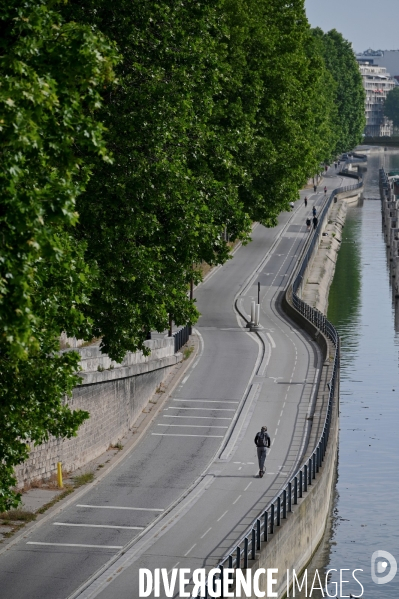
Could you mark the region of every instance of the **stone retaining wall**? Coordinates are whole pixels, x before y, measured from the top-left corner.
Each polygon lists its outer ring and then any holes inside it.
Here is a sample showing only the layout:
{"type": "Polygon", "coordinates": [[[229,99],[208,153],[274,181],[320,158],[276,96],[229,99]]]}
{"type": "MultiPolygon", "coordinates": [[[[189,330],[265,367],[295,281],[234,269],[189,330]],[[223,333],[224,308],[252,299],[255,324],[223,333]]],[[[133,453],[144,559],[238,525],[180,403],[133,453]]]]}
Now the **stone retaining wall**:
{"type": "Polygon", "coordinates": [[[77,349],[81,356],[82,384],[74,389],[72,397],[66,400],[71,409],[81,409],[90,412],[90,418],[81,425],[77,437],[69,439],[51,438],[48,442],[36,447],[32,447],[29,459],[15,470],[19,488],[38,479],[47,479],[56,473],[58,460],[62,462],[64,470],[69,472],[80,468],[106,451],[110,445],[114,445],[132,428],[159,386],[176,363],[180,362],[183,356],[179,353],[174,355],[174,340],[169,338],[146,341],[146,345],[152,350],[150,356],[144,356],[142,352],[128,353],[121,365],[112,362],[108,356],[101,354],[98,346],[77,349]]]}

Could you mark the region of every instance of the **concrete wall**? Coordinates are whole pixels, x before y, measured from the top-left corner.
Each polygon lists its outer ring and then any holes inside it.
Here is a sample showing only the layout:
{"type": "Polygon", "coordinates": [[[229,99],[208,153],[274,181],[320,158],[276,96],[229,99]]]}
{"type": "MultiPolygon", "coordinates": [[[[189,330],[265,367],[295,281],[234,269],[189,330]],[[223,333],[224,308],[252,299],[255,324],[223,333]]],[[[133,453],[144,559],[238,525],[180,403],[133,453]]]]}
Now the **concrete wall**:
{"type": "Polygon", "coordinates": [[[81,356],[82,384],[74,389],[72,397],[65,400],[71,409],[81,409],[90,412],[90,418],[80,427],[77,437],[66,439],[51,438],[48,442],[36,447],[32,447],[29,460],[16,469],[17,480],[20,487],[35,480],[48,478],[56,472],[57,462],[62,461],[64,471],[73,471],[99,456],[112,445],[116,444],[133,426],[156,390],[174,365],[182,359],[181,353],[174,354],[174,340],[170,338],[149,340],[145,343],[151,350],[151,356],[144,356],[141,351],[127,355],[122,364],[113,363],[109,357],[101,354],[98,346],[77,349],[81,356]]]}

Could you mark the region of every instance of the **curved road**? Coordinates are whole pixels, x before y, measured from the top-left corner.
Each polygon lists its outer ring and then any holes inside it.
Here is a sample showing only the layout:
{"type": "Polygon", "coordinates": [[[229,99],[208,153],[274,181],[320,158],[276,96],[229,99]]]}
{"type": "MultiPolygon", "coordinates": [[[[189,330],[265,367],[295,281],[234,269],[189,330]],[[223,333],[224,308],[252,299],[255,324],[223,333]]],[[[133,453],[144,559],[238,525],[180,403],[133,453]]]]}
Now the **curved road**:
{"type": "MultiPolygon", "coordinates": [[[[214,272],[195,292],[201,315],[196,329],[200,339],[200,354],[160,413],[155,417],[147,434],[125,460],[78,501],[18,543],[0,557],[1,599],[64,599],[68,597],[112,599],[131,599],[138,596],[138,568],[211,567],[226,554],[269,500],[275,495],[297,463],[305,449],[308,430],[307,414],[312,402],[318,378],[319,350],[314,342],[281,314],[277,300],[295,264],[308,233],[304,222],[313,205],[321,206],[325,193],[308,194],[308,209],[300,199],[291,213],[282,213],[277,228],[267,229],[259,225],[254,229],[252,243],[239,249],[232,260],[214,272]],[[266,424],[272,440],[265,477],[259,480],[254,437],[261,424],[266,424]],[[261,331],[257,334],[249,332],[235,307],[235,301],[241,314],[249,314],[251,298],[256,299],[258,281],[261,286],[261,331]]],[[[324,180],[330,191],[342,182],[331,169],[324,180]]]]}

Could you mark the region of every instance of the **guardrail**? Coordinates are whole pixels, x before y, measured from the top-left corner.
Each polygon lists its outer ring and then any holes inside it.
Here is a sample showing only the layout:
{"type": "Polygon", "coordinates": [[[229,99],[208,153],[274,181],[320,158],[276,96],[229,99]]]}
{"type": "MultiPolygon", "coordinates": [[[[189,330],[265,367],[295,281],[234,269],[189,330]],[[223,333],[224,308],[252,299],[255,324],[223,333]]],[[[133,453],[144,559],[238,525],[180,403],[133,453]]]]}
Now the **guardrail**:
{"type": "MultiPolygon", "coordinates": [[[[308,305],[298,296],[297,292],[301,286],[305,272],[320,236],[322,224],[336,195],[361,188],[363,183],[360,175],[357,185],[338,188],[333,191],[322,209],[317,227],[311,235],[303,251],[298,267],[294,272],[286,289],[286,294],[292,286],[292,306],[309,321],[313,323],[335,346],[335,351],[332,376],[328,385],[329,391],[328,405],[323,430],[311,455],[282,488],[278,495],[272,500],[252,523],[248,530],[239,541],[219,563],[216,567],[220,572],[219,580],[214,579],[213,597],[223,597],[223,571],[225,567],[235,569],[248,568],[250,560],[256,560],[256,553],[261,550],[262,543],[267,543],[269,538],[287,517],[287,515],[312,485],[323,463],[330,433],[332,413],[339,365],[340,343],[339,335],[334,327],[321,312],[308,305]],[[215,595],[217,582],[220,586],[221,592],[215,595]]],[[[205,595],[197,595],[197,599],[206,599],[210,596],[208,587],[205,586],[205,595]]]]}
{"type": "Polygon", "coordinates": [[[188,324],[174,332],[172,336],[174,339],[174,352],[177,353],[185,343],[187,343],[189,337],[192,333],[192,326],[188,324]]]}

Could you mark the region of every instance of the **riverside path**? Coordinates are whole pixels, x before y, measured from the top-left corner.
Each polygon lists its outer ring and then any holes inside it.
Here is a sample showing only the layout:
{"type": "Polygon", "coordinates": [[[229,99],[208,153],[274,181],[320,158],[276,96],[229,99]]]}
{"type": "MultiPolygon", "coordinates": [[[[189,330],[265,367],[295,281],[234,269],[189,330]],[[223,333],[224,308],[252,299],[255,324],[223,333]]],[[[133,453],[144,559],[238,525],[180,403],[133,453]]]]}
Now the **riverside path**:
{"type": "MultiPolygon", "coordinates": [[[[318,383],[319,357],[317,345],[281,313],[277,300],[287,281],[308,235],[305,221],[314,206],[321,207],[325,199],[323,191],[315,194],[305,190],[291,212],[281,214],[278,226],[273,229],[255,226],[252,242],[235,253],[234,258],[212,274],[195,292],[201,317],[195,329],[201,342],[199,354],[178,387],[154,419],[145,436],[124,461],[77,501],[25,537],[0,556],[0,599],[62,599],[71,598],[132,599],[138,596],[138,568],[185,568],[212,567],[226,554],[269,500],[273,497],[295,467],[305,450],[308,433],[306,415],[318,383]],[[254,435],[264,423],[273,441],[267,459],[265,476],[259,480],[254,435]],[[258,281],[261,289],[261,331],[257,334],[248,332],[244,318],[250,313],[250,302],[257,297],[258,281]],[[306,193],[309,201],[306,209],[303,200],[306,193]]],[[[323,180],[329,191],[341,185],[342,179],[330,169],[323,180]]]]}

